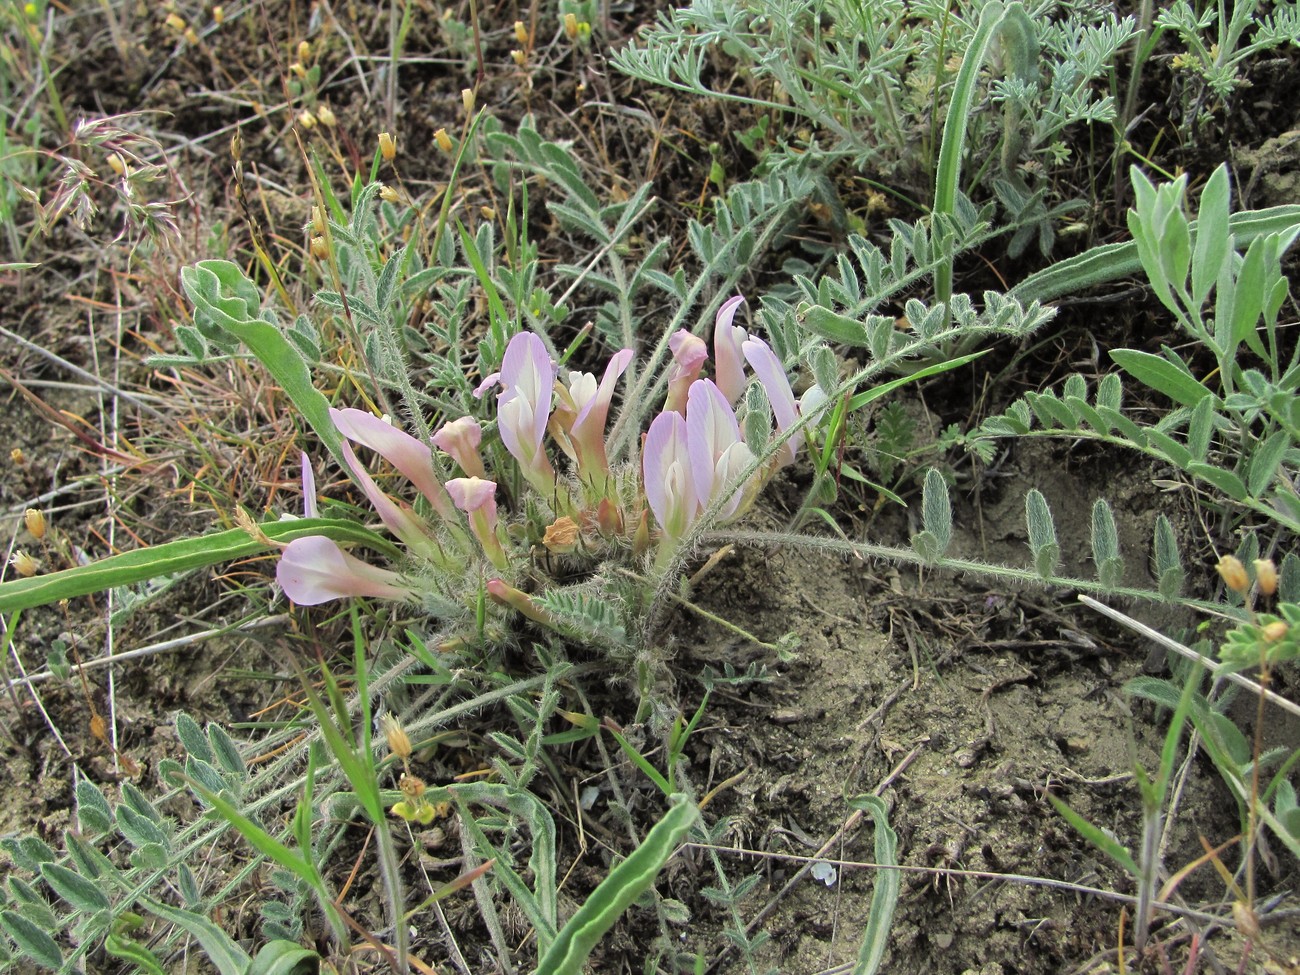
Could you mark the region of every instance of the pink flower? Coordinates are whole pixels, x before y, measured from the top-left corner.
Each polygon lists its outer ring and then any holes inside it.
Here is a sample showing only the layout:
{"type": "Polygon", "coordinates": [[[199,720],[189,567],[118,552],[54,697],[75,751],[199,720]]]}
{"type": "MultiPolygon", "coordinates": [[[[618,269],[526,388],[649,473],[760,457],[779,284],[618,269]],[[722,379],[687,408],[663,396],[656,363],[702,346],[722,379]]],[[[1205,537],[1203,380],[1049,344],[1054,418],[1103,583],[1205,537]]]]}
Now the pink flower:
{"type": "MultiPolygon", "coordinates": [[[[357,409],[330,409],[330,415],[336,427],[347,439],[374,450],[387,460],[419,490],[444,519],[455,520],[451,504],[446,492],[434,473],[430,447],[378,417],[357,409]]],[[[349,460],[355,474],[359,468],[349,460]]]]}
{"type": "Polygon", "coordinates": [[[742,346],[749,336],[744,328],[732,323],[744,299],[738,294],[724,302],[716,316],[713,342],[715,362],[715,382],[729,403],[734,405],[743,394],[746,384],[742,346]]]}
{"type": "Polygon", "coordinates": [[[346,553],[332,540],[323,536],[309,536],[291,541],[281,553],[276,572],[277,581],[287,596],[296,604],[306,606],[316,605],[334,599],[357,596],[410,600],[418,595],[413,588],[402,583],[397,573],[372,566],[346,553]]]}
{"type": "Polygon", "coordinates": [[[525,332],[517,335],[508,344],[503,360],[500,380],[503,390],[498,396],[498,427],[502,443],[519,464],[528,481],[548,495],[554,492],[555,474],[542,446],[550,412],[556,371],[540,338],[534,334],[525,332]]]}
{"type": "Polygon", "coordinates": [[[622,349],[611,358],[598,387],[593,374],[571,372],[567,393],[577,414],[567,432],[575,452],[579,473],[590,478],[609,473],[605,441],[605,426],[617,382],[630,363],[633,356],[632,349],[622,349]]]}
{"type": "Polygon", "coordinates": [[[704,362],[708,357],[705,341],[683,329],[675,333],[669,340],[669,346],[675,361],[674,365],[669,374],[668,393],[664,409],[684,413],[689,387],[699,376],[704,362]]]}
{"type": "Polygon", "coordinates": [[[643,484],[648,503],[665,536],[673,540],[683,535],[698,513],[698,502],[692,479],[691,463],[687,447],[686,421],[680,413],[667,410],[653,420],[647,433],[643,453],[643,484]]]}
{"type": "MultiPolygon", "coordinates": [[[[753,454],[741,438],[739,426],[733,410],[718,386],[708,380],[697,380],[689,389],[686,417],[687,450],[696,498],[701,509],[707,508],[754,460],[753,454]]],[[[745,485],[738,485],[719,513],[719,519],[724,520],[735,516],[747,493],[745,485]]]]}
{"type": "Polygon", "coordinates": [[[504,569],[509,561],[496,533],[497,519],[495,496],[496,482],[475,477],[453,479],[447,482],[447,490],[456,507],[468,514],[471,529],[479,540],[487,557],[497,568],[504,569]]]}
{"type": "Polygon", "coordinates": [[[452,457],[468,476],[481,478],[487,476],[479,450],[482,438],[482,429],[477,420],[469,416],[463,416],[444,425],[432,435],[432,441],[435,446],[452,457]]]}
{"type": "MultiPolygon", "coordinates": [[[[798,421],[798,410],[790,384],[780,361],[765,342],[756,338],[750,338],[743,343],[742,349],[746,359],[763,385],[774,414],[778,432],[783,433],[798,421]]],[[[803,441],[803,435],[797,432],[783,444],[777,453],[777,467],[783,467],[793,462],[796,454],[803,441]]]]}

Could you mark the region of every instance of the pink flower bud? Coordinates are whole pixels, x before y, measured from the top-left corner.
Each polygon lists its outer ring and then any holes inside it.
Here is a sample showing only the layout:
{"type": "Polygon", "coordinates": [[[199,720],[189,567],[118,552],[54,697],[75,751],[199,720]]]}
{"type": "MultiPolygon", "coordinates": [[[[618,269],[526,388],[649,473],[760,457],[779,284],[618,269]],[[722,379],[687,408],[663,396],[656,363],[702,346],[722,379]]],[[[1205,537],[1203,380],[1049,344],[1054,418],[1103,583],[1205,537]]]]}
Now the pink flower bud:
{"type": "MultiPolygon", "coordinates": [[[[790,384],[782,364],[767,344],[760,339],[750,338],[743,343],[742,349],[745,357],[762,384],[772,408],[778,432],[783,433],[798,421],[798,410],[790,384]]],[[[777,467],[783,467],[793,463],[796,454],[803,441],[803,434],[795,434],[784,443],[777,453],[777,467]]]]}
{"type": "Polygon", "coordinates": [[[669,340],[669,346],[675,361],[674,365],[669,374],[669,383],[665,410],[684,413],[689,387],[699,377],[704,361],[708,358],[707,347],[703,340],[683,329],[675,333],[669,340]]]}
{"type": "Polygon", "coordinates": [[[499,569],[505,569],[509,561],[496,533],[497,519],[495,496],[496,482],[475,477],[452,479],[445,486],[456,507],[468,514],[471,529],[479,540],[488,559],[499,569]]]}
{"type": "Polygon", "coordinates": [[[732,323],[744,299],[739,294],[724,302],[716,315],[714,335],[715,382],[729,403],[734,405],[743,394],[746,384],[742,346],[749,336],[744,328],[732,323]]]}
{"type": "Polygon", "coordinates": [[[474,417],[464,416],[445,424],[432,435],[432,441],[435,446],[452,457],[467,476],[483,478],[487,476],[479,450],[482,438],[482,427],[474,417]]]}

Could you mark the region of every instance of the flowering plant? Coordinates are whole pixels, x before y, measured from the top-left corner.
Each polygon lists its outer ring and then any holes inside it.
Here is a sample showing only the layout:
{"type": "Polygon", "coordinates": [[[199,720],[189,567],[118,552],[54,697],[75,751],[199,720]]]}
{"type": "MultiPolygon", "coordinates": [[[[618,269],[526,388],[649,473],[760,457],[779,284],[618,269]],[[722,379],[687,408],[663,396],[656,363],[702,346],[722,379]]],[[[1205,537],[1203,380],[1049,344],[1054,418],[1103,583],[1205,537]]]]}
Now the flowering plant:
{"type": "MultiPolygon", "coordinates": [[[[795,458],[804,437],[795,429],[800,417],[826,400],[815,384],[798,403],[780,361],[766,343],[733,322],[743,298],[737,295],[722,304],[713,327],[714,377],[702,376],[710,353],[703,339],[683,329],[671,337],[664,406],[650,421],[642,442],[632,438],[628,456],[614,456],[605,432],[618,385],[633,364],[636,352],[628,347],[611,355],[599,380],[593,373],[561,370],[538,335],[520,332],[507,344],[499,371],[486,377],[474,392],[480,400],[495,390],[495,428],[469,416],[448,420],[424,443],[382,418],[354,409],[330,409],[329,418],[344,440],[341,457],[383,524],[400,543],[405,555],[398,565],[382,569],[350,555],[329,539],[309,535],[283,547],[277,572],[278,583],[292,602],[309,606],[355,594],[418,604],[462,627],[472,620],[482,634],[482,606],[499,606],[569,636],[598,636],[573,618],[575,605],[592,606],[555,580],[557,563],[569,578],[607,562],[644,563],[653,576],[662,577],[678,559],[692,530],[703,523],[724,524],[745,514],[770,476],[795,458]],[[746,442],[735,408],[748,383],[746,365],[762,388],[778,433],[774,444],[746,442]],[[415,487],[414,506],[385,491],[353,448],[367,447],[415,487]],[[443,482],[435,472],[434,449],[464,474],[443,482]],[[516,484],[513,498],[498,498],[516,484]],[[510,460],[494,449],[493,436],[510,460]]],[[[313,478],[304,457],[304,491],[310,511],[315,502],[313,478]]],[[[612,629],[625,635],[628,620],[617,620],[612,629]]],[[[624,608],[635,601],[614,599],[611,604],[624,608]]]]}

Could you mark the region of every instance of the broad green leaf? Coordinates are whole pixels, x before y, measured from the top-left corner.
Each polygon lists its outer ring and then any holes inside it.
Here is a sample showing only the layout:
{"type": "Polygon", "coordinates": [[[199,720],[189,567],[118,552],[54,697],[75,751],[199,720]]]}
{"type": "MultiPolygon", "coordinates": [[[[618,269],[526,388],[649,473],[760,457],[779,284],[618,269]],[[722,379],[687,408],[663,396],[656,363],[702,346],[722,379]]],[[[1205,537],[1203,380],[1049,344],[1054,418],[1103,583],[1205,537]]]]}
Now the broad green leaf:
{"type": "Polygon", "coordinates": [[[87,914],[93,914],[110,909],[110,902],[96,883],[65,867],[52,863],[42,864],[41,875],[55,893],[74,908],[87,914]]]}
{"type": "Polygon", "coordinates": [[[940,554],[947,549],[951,541],[952,531],[952,511],[947,482],[940,472],[934,468],[930,468],[926,474],[923,485],[922,514],[923,529],[932,535],[940,548],[940,554]]]}
{"type": "Polygon", "coordinates": [[[1192,455],[1188,449],[1168,435],[1158,430],[1148,427],[1145,432],[1149,445],[1158,451],[1180,469],[1185,470],[1193,461],[1192,455]]]}
{"type": "Polygon", "coordinates": [[[63,966],[63,957],[56,943],[43,929],[15,911],[0,911],[0,925],[23,953],[43,967],[57,970],[63,966]]]}
{"type": "Polygon", "coordinates": [[[1111,359],[1125,371],[1152,389],[1162,393],[1180,405],[1195,406],[1205,397],[1214,395],[1210,390],[1190,375],[1160,356],[1135,350],[1117,349],[1110,352],[1111,359]]]}
{"type": "Polygon", "coordinates": [[[864,348],[868,346],[867,331],[859,321],[836,313],[819,305],[812,305],[802,313],[803,324],[813,333],[832,342],[847,346],[864,348]]]}
{"type": "Polygon", "coordinates": [[[179,711],[175,719],[175,727],[179,738],[188,755],[207,763],[210,765],[215,763],[215,757],[212,751],[208,740],[195,720],[187,712],[179,711]]]}
{"type": "Polygon", "coordinates": [[[1160,514],[1156,520],[1154,531],[1153,550],[1154,572],[1161,596],[1167,599],[1174,599],[1181,590],[1184,577],[1184,572],[1174,530],[1167,516],[1160,514]]]}
{"type": "Polygon", "coordinates": [[[141,897],[138,902],[145,909],[166,921],[181,928],[194,937],[202,947],[208,959],[221,975],[246,975],[252,959],[220,928],[205,916],[169,905],[148,897],[141,897]]]}
{"type": "Polygon", "coordinates": [[[1233,500],[1238,501],[1245,501],[1248,495],[1246,486],[1238,475],[1231,471],[1217,467],[1207,463],[1194,463],[1187,466],[1187,473],[1212,485],[1233,500]]]}
{"type": "Polygon", "coordinates": [[[1248,478],[1248,490],[1251,497],[1261,497],[1272,481],[1286,452],[1291,445],[1290,435],[1284,430],[1277,430],[1262,443],[1256,445],[1250,458],[1248,478]]]}
{"type": "MultiPolygon", "coordinates": [[[[1142,269],[1137,243],[1131,242],[1100,245],[1073,257],[1054,263],[1047,268],[1026,278],[1008,292],[1008,296],[1026,304],[1035,301],[1045,302],[1067,295],[1078,294],[1092,288],[1132,276],[1142,269]]],[[[1300,205],[1284,205],[1275,207],[1232,214],[1228,224],[1238,245],[1244,245],[1263,235],[1283,232],[1300,225],[1300,205]]]]}
{"type": "MultiPolygon", "coordinates": [[[[133,584],[157,577],[198,569],[265,552],[268,547],[238,528],[206,535],[183,539],[108,557],[86,565],[24,579],[16,579],[0,583],[0,613],[6,613],[133,584]]],[[[339,519],[303,518],[293,520],[268,522],[259,526],[260,530],[274,542],[285,542],[312,535],[324,535],[337,541],[359,543],[394,557],[401,555],[387,540],[357,524],[339,519]]]]}
{"type": "Polygon", "coordinates": [[[320,967],[320,956],[315,952],[287,940],[274,940],[266,944],[258,952],[247,972],[247,975],[316,975],[320,967]]]}
{"type": "Polygon", "coordinates": [[[697,807],[678,795],[674,805],[650,831],[638,847],[624,860],[615,866],[566,923],[540,961],[537,971],[549,975],[581,975],[587,958],[603,936],[632,904],[652,885],[659,872],[672,856],[698,818],[697,807]]]}
{"type": "Polygon", "coordinates": [[[214,312],[220,327],[247,347],[268,371],[344,470],[350,469],[342,450],[343,438],[330,418],[328,401],[314,386],[309,368],[300,353],[278,327],[257,317],[257,305],[261,298],[238,266],[226,261],[207,260],[182,270],[182,285],[197,308],[214,312]],[[207,274],[218,280],[221,284],[214,297],[207,274]]]}
{"type": "Polygon", "coordinates": [[[1111,510],[1107,502],[1099,498],[1094,504],[1092,511],[1091,526],[1091,540],[1094,559],[1098,569],[1098,577],[1104,587],[1113,588],[1120,584],[1123,573],[1123,562],[1120,553],[1118,535],[1111,510]]]}
{"type": "Polygon", "coordinates": [[[1266,298],[1265,291],[1267,242],[1270,238],[1260,237],[1251,242],[1236,274],[1231,305],[1231,338],[1234,348],[1242,342],[1263,359],[1268,357],[1257,328],[1266,298]]]}
{"type": "Polygon", "coordinates": [[[1059,562],[1060,551],[1052,515],[1045,498],[1037,489],[1030,489],[1025,498],[1026,515],[1029,543],[1036,570],[1042,578],[1051,578],[1059,562]]]}
{"type": "Polygon", "coordinates": [[[901,889],[901,871],[892,868],[897,865],[897,834],[888,824],[888,806],[884,800],[874,795],[865,795],[849,801],[851,806],[869,813],[875,824],[874,861],[882,868],[875,872],[872,896],[866,928],[852,975],[875,975],[889,943],[889,933],[901,889]]]}
{"type": "Polygon", "coordinates": [[[222,727],[214,721],[208,724],[208,736],[217,762],[224,771],[236,777],[241,781],[247,778],[247,768],[236,743],[222,727]]]}
{"type": "Polygon", "coordinates": [[[1192,268],[1192,307],[1197,310],[1203,305],[1219,277],[1223,265],[1230,257],[1232,242],[1229,226],[1230,188],[1226,165],[1220,165],[1211,176],[1201,193],[1196,227],[1197,231],[1192,268]]]}
{"type": "Polygon", "coordinates": [[[96,784],[83,777],[78,780],[75,792],[76,796],[77,819],[82,832],[92,837],[108,831],[113,825],[113,816],[111,808],[105,796],[96,784]]]}

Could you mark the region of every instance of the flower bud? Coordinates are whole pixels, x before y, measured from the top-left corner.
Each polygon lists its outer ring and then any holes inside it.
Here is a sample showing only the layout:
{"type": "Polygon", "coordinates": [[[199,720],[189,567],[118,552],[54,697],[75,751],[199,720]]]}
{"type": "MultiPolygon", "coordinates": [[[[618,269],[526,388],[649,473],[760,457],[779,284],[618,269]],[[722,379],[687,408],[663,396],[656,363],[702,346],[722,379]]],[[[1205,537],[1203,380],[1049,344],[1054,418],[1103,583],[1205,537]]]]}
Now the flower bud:
{"type": "Polygon", "coordinates": [[[467,115],[472,115],[475,105],[475,91],[471,88],[464,88],[461,93],[463,107],[467,115]]]}
{"type": "Polygon", "coordinates": [[[317,123],[317,119],[310,110],[304,110],[298,114],[297,122],[305,129],[309,130],[315,127],[317,123]]]}
{"type": "Polygon", "coordinates": [[[390,752],[403,761],[409,760],[412,753],[412,746],[409,738],[398,719],[392,713],[385,713],[381,719],[381,728],[384,733],[390,752]]]}
{"type": "Polygon", "coordinates": [[[37,561],[23,551],[19,550],[12,555],[10,560],[10,564],[20,577],[29,578],[35,575],[39,567],[37,561]]]}
{"type": "Polygon", "coordinates": [[[510,55],[516,65],[522,67],[526,64],[526,56],[523,50],[514,49],[516,50],[511,50],[510,55]]]}
{"type": "Polygon", "coordinates": [[[572,12],[564,13],[563,22],[565,35],[570,40],[576,40],[578,33],[578,23],[576,15],[572,12]]]}
{"type": "Polygon", "coordinates": [[[435,132],[434,137],[439,149],[446,153],[450,153],[454,147],[454,143],[444,128],[440,128],[435,132]]]}
{"type": "Polygon", "coordinates": [[[305,63],[310,61],[311,57],[311,45],[307,40],[301,40],[297,47],[297,55],[299,62],[305,63]]]}
{"type": "Polygon", "coordinates": [[[496,212],[492,207],[484,205],[480,207],[480,215],[486,220],[495,220],[496,216],[496,212]]]}
{"type": "Polygon", "coordinates": [[[215,5],[212,10],[212,15],[214,23],[218,26],[224,23],[225,15],[224,7],[221,5],[215,5]]]}
{"type": "Polygon", "coordinates": [[[168,15],[165,21],[166,26],[178,32],[183,32],[187,26],[185,20],[179,15],[174,12],[168,15]]]}
{"type": "Polygon", "coordinates": [[[393,203],[399,203],[401,200],[401,195],[396,189],[390,186],[385,185],[380,188],[380,198],[386,202],[393,203]]]}
{"type": "Polygon", "coordinates": [[[27,462],[27,458],[21,447],[13,447],[10,452],[10,458],[12,463],[16,466],[24,466],[27,462]]]}
{"type": "Polygon", "coordinates": [[[30,534],[38,541],[44,538],[47,528],[45,517],[39,509],[30,508],[25,511],[24,516],[25,525],[30,534]]]}
{"type": "Polygon", "coordinates": [[[1271,559],[1256,559],[1253,563],[1259,591],[1266,596],[1271,596],[1277,591],[1278,579],[1276,566],[1271,559]]]}
{"type": "Polygon", "coordinates": [[[117,176],[124,176],[128,173],[128,168],[124,157],[118,152],[108,153],[107,160],[109,166],[117,176]]]}
{"type": "Polygon", "coordinates": [[[1249,590],[1249,579],[1244,566],[1234,555],[1222,556],[1216,566],[1216,570],[1227,587],[1233,591],[1243,595],[1249,590]]]}
{"type": "Polygon", "coordinates": [[[322,210],[320,206],[313,205],[311,208],[311,220],[310,227],[313,235],[323,235],[326,229],[325,222],[322,210]]]}
{"type": "Polygon", "coordinates": [[[320,124],[328,128],[332,128],[336,125],[337,119],[331,108],[327,105],[320,105],[317,111],[317,117],[320,124]]]}
{"type": "Polygon", "coordinates": [[[310,243],[310,247],[312,255],[319,260],[326,260],[329,255],[329,246],[324,236],[313,236],[310,243]]]}
{"type": "Polygon", "coordinates": [[[513,26],[514,34],[518,43],[522,45],[527,46],[529,39],[529,33],[527,28],[522,21],[515,21],[513,26]]]}
{"type": "Polygon", "coordinates": [[[382,158],[386,161],[391,161],[395,158],[397,150],[396,144],[390,133],[386,132],[380,132],[378,139],[379,148],[382,158]]]}
{"type": "Polygon", "coordinates": [[[193,46],[197,46],[199,43],[199,37],[193,27],[186,27],[183,33],[183,37],[187,43],[193,46]]]}
{"type": "Polygon", "coordinates": [[[290,66],[290,71],[300,80],[306,80],[307,76],[306,70],[301,62],[294,61],[290,66]]]}
{"type": "Polygon", "coordinates": [[[1272,643],[1279,641],[1289,633],[1289,624],[1283,620],[1277,620],[1268,624],[1262,628],[1262,635],[1265,642],[1272,643]]]}

